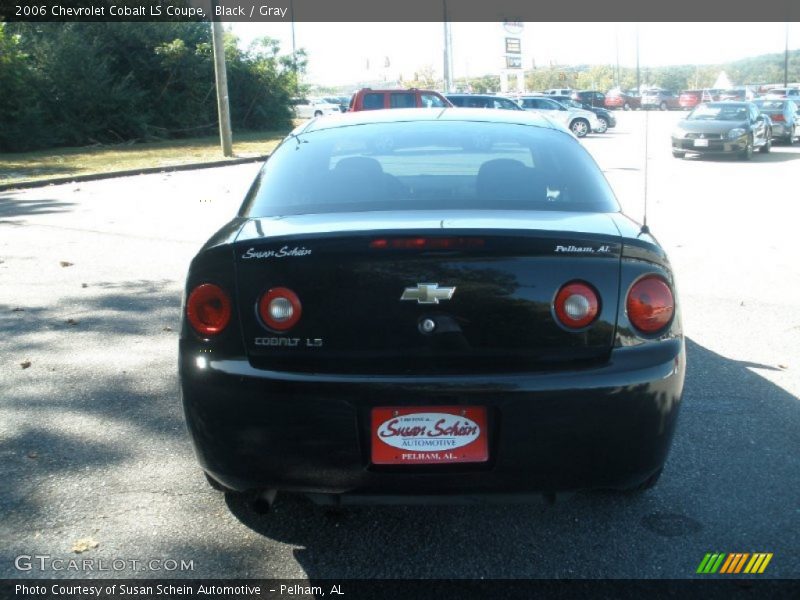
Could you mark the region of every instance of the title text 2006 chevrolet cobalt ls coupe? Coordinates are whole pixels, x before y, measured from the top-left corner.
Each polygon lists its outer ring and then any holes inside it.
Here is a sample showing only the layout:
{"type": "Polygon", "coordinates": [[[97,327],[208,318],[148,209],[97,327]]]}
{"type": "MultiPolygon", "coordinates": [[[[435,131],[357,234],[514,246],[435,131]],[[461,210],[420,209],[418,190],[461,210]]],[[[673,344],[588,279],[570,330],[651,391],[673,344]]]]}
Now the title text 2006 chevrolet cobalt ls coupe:
{"type": "Polygon", "coordinates": [[[623,214],[598,167],[571,133],[532,113],[445,108],[363,112],[307,122],[286,138],[262,169],[236,217],[218,231],[197,254],[188,273],[180,345],[180,377],[185,414],[200,463],[214,486],[237,490],[296,491],[344,501],[546,493],[599,488],[640,489],[654,485],[664,465],[673,434],[684,381],[685,353],[672,270],[658,242],[623,214]]]}

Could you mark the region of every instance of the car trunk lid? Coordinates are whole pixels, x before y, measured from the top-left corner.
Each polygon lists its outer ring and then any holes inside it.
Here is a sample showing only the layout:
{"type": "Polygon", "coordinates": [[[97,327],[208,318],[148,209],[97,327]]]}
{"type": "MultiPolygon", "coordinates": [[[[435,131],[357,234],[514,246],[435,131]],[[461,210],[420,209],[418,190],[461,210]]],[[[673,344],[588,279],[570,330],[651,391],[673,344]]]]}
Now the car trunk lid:
{"type": "Polygon", "coordinates": [[[435,374],[457,372],[488,372],[566,368],[607,361],[612,346],[618,304],[621,237],[608,214],[512,211],[440,212],[413,211],[406,213],[358,213],[253,219],[245,224],[234,245],[239,305],[247,356],[255,367],[287,371],[435,374]],[[558,323],[551,306],[559,287],[575,279],[587,282],[601,295],[600,312],[594,323],[579,331],[569,331],[558,323]],[[299,296],[303,316],[289,332],[270,331],[257,312],[258,301],[268,290],[278,287],[289,288],[299,296]],[[425,331],[424,321],[433,321],[433,331],[425,331]]]}

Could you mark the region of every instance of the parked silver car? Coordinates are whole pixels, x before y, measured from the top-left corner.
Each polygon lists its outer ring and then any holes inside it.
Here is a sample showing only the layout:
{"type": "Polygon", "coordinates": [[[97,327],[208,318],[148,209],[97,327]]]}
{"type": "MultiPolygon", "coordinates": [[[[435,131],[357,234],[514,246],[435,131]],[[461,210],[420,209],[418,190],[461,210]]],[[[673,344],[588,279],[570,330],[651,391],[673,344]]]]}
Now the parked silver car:
{"type": "Polygon", "coordinates": [[[763,113],[768,115],[772,122],[772,131],[774,139],[778,139],[790,145],[794,143],[795,139],[800,133],[800,114],[798,114],[800,107],[795,101],[786,99],[770,99],[760,99],[753,102],[759,109],[763,113]]]}
{"type": "Polygon", "coordinates": [[[545,96],[522,96],[519,100],[520,106],[525,109],[539,111],[565,126],[577,137],[581,138],[593,131],[601,130],[601,125],[595,114],[587,110],[567,107],[545,96]]]}
{"type": "Polygon", "coordinates": [[[292,98],[291,103],[294,112],[295,118],[311,118],[334,114],[339,114],[341,111],[338,105],[327,102],[319,98],[292,98]]]}

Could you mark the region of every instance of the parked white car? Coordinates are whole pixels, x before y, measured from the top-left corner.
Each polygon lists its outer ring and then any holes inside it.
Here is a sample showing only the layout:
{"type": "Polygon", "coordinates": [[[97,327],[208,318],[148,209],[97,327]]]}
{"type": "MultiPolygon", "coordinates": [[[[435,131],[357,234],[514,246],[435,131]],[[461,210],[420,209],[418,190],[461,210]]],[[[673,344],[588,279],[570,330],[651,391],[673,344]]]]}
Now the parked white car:
{"type": "Polygon", "coordinates": [[[523,109],[541,111],[547,116],[564,125],[576,136],[580,138],[593,131],[600,130],[602,126],[593,112],[586,110],[564,106],[560,103],[545,96],[532,96],[528,95],[520,98],[519,102],[523,109]]]}
{"type": "Polygon", "coordinates": [[[544,94],[549,95],[561,95],[570,96],[573,91],[571,88],[553,88],[544,91],[544,94]]]}
{"type": "Polygon", "coordinates": [[[334,114],[341,114],[340,107],[336,104],[329,103],[319,98],[294,98],[291,102],[296,118],[311,118],[334,114]]]}

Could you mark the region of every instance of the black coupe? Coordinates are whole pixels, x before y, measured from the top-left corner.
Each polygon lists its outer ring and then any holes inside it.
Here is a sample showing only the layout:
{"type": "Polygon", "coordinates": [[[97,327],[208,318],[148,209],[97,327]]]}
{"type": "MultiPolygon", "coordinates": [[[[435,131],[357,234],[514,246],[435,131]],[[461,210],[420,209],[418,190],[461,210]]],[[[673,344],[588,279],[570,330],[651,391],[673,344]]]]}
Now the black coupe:
{"type": "Polygon", "coordinates": [[[191,263],[186,284],[179,362],[183,406],[200,464],[214,487],[236,491],[256,490],[271,500],[276,490],[303,492],[333,502],[457,498],[494,494],[535,494],[588,489],[643,489],[655,484],[667,457],[681,400],[685,367],[684,342],[673,274],[663,250],[649,232],[621,213],[610,187],[591,156],[567,130],[534,113],[472,109],[418,109],[358,112],[306,122],[285,139],[262,168],[237,215],[207,242],[191,263]]]}

